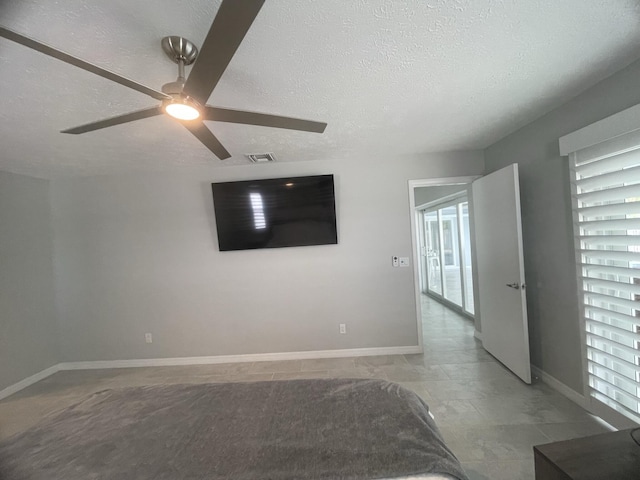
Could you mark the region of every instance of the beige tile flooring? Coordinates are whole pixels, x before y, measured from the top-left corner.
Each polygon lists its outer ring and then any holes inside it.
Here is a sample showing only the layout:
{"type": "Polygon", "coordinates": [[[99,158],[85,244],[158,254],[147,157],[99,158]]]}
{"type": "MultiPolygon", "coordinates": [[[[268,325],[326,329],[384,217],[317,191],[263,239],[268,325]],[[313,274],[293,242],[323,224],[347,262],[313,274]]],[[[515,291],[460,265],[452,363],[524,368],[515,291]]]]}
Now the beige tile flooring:
{"type": "Polygon", "coordinates": [[[472,322],[423,295],[423,330],[425,355],[406,357],[413,365],[438,366],[449,378],[408,384],[425,399],[430,405],[446,441],[463,464],[471,480],[534,480],[533,449],[534,445],[605,432],[606,427],[583,409],[543,384],[526,385],[488,354],[473,336],[474,327],[472,322]]]}
{"type": "Polygon", "coordinates": [[[407,355],[227,364],[72,371],[59,372],[5,399],[0,402],[0,440],[30,427],[44,417],[76,402],[89,393],[113,387],[175,383],[195,383],[339,377],[382,378],[397,382],[415,391],[428,403],[447,442],[466,468],[471,479],[512,480],[533,479],[533,445],[603,432],[605,428],[581,408],[542,384],[527,386],[486,353],[474,338],[472,322],[425,297],[423,326],[425,355],[407,355]]]}

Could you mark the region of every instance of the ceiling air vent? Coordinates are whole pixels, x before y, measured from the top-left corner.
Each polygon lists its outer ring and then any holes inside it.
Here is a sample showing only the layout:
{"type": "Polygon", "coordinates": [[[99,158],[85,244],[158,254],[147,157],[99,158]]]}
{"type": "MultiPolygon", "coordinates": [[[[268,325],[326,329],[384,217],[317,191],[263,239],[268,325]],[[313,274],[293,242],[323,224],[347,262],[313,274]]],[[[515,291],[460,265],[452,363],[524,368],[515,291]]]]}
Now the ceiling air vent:
{"type": "Polygon", "coordinates": [[[246,154],[247,157],[251,162],[256,163],[262,163],[275,162],[276,160],[275,155],[272,153],[262,153],[258,154],[246,154]]]}

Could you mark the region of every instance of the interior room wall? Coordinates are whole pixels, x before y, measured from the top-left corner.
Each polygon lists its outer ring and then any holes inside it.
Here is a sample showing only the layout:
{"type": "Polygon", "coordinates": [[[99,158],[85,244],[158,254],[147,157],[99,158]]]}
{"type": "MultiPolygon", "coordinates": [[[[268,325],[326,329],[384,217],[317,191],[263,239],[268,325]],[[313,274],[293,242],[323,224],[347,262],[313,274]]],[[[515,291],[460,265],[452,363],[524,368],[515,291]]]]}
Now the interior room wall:
{"type": "Polygon", "coordinates": [[[562,136],[623,110],[640,102],[640,61],[637,61],[584,92],[565,104],[486,149],[485,154],[487,174],[513,162],[519,163],[528,308],[532,364],[579,393],[583,392],[583,380],[575,254],[573,236],[568,159],[559,155],[558,139],[562,136]]]}
{"type": "Polygon", "coordinates": [[[61,342],[64,361],[84,361],[309,351],[360,348],[418,346],[413,268],[392,268],[392,255],[413,257],[411,250],[408,179],[482,174],[484,167],[482,151],[432,154],[405,158],[367,158],[213,168],[192,168],[164,173],[61,179],[52,181],[52,200],[61,342]],[[330,173],[335,175],[339,245],[224,252],[218,252],[210,182],[330,173]],[[153,343],[145,344],[144,333],[153,333],[153,343]],[[347,335],[339,334],[339,323],[346,323],[347,335]]]}
{"type": "Polygon", "coordinates": [[[470,186],[466,185],[440,185],[436,186],[419,187],[415,189],[415,203],[417,207],[437,200],[444,197],[463,191],[467,191],[468,199],[471,195],[470,186]]]}
{"type": "Polygon", "coordinates": [[[53,250],[48,181],[0,171],[0,391],[57,363],[57,330],[55,309],[52,254],[53,250]]]}

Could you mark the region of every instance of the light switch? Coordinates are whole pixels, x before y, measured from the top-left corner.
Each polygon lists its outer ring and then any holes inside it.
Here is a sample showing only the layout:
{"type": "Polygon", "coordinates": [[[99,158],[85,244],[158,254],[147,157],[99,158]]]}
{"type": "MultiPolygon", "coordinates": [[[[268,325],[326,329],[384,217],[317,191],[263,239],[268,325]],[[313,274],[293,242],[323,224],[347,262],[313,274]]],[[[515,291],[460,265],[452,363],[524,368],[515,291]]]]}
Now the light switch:
{"type": "Polygon", "coordinates": [[[409,267],[410,265],[409,261],[409,257],[399,257],[399,266],[402,267],[409,267]]]}

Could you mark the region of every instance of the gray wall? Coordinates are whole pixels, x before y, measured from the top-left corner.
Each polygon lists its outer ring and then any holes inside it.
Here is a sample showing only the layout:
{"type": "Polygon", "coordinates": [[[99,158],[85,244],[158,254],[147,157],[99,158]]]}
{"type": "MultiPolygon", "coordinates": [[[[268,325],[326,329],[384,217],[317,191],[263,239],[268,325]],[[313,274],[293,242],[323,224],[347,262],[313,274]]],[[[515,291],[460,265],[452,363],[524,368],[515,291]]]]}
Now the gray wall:
{"type": "Polygon", "coordinates": [[[0,172],[0,390],[41,371],[57,363],[57,332],[54,297],[52,253],[52,236],[48,181],[14,174],[0,172]]]}
{"type": "Polygon", "coordinates": [[[470,199],[470,185],[442,185],[440,186],[434,186],[420,187],[416,188],[414,193],[416,206],[419,206],[462,191],[467,191],[470,199]]]}
{"type": "Polygon", "coordinates": [[[479,174],[485,169],[481,151],[436,154],[407,158],[372,158],[188,170],[169,173],[52,180],[52,204],[56,245],[56,276],[60,316],[63,361],[77,361],[283,352],[375,347],[413,346],[418,344],[412,268],[392,268],[391,255],[413,256],[411,250],[408,179],[479,174]],[[339,245],[228,252],[218,252],[210,183],[218,181],[333,173],[336,181],[339,245]],[[153,332],[153,344],[144,344],[144,332],[153,332]],[[347,323],[347,335],[339,335],[338,323],[347,323]]]}
{"type": "Polygon", "coordinates": [[[562,106],[493,145],[485,150],[486,172],[491,172],[516,161],[520,167],[520,175],[525,261],[532,363],[576,391],[582,393],[583,389],[575,255],[573,241],[568,161],[559,155],[558,139],[562,136],[634,105],[640,103],[640,61],[606,79],[562,106]]]}

